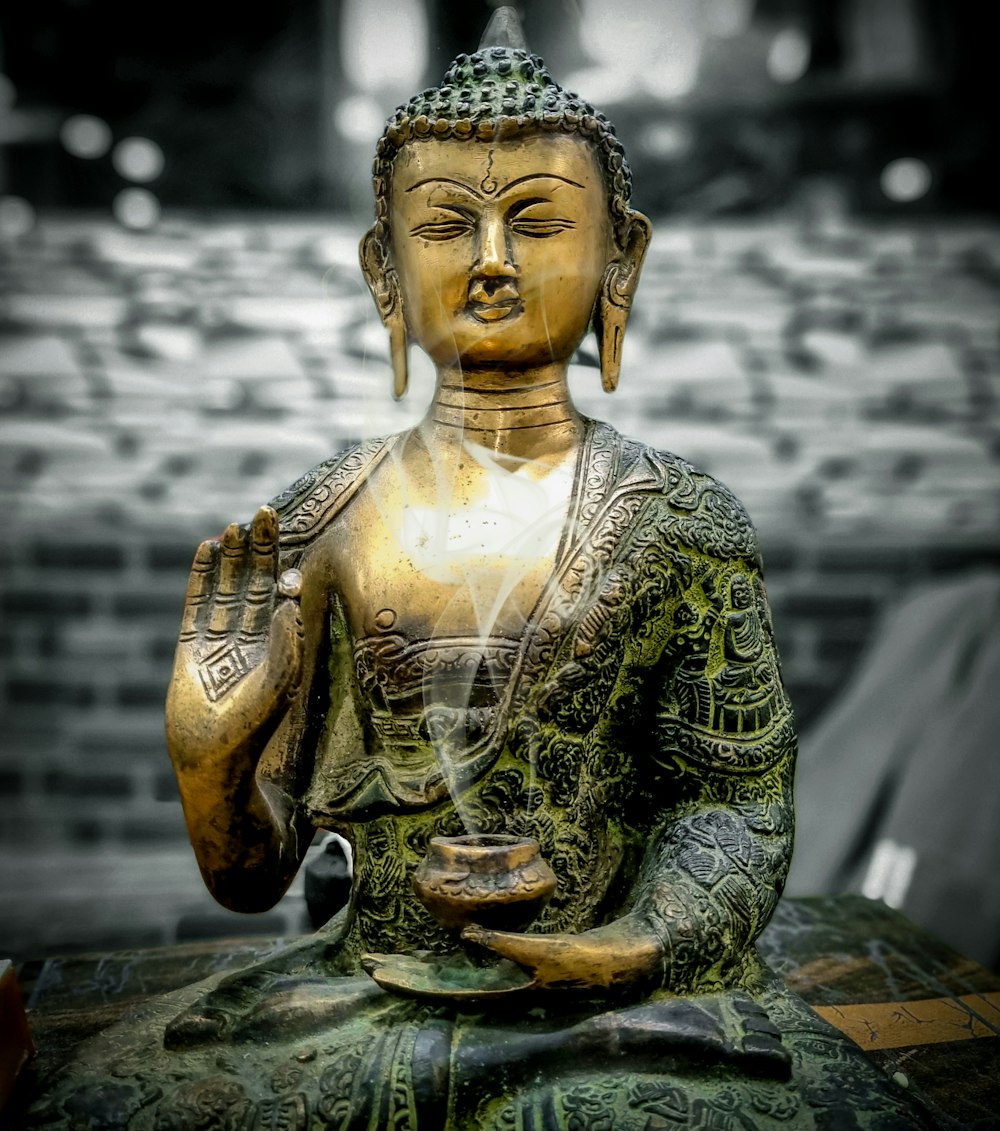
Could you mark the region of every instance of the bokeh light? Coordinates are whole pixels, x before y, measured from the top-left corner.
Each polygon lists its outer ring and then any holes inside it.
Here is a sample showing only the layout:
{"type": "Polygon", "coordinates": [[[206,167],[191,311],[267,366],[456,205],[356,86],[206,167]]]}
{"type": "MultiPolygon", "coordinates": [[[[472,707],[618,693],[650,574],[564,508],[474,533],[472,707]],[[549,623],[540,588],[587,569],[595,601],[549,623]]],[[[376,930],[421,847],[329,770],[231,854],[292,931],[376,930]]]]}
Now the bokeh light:
{"type": "Polygon", "coordinates": [[[384,128],[385,120],[384,108],[376,98],[365,94],[356,94],[340,100],[335,111],[335,123],[340,134],[349,140],[373,146],[384,128]]]}
{"type": "Polygon", "coordinates": [[[26,234],[33,228],[35,221],[35,211],[31,204],[26,200],[17,195],[0,196],[0,239],[16,239],[26,234]]]}
{"type": "Polygon", "coordinates": [[[897,203],[911,203],[925,196],[931,187],[932,179],[931,171],[926,162],[918,158],[899,158],[888,163],[883,170],[880,179],[881,189],[887,198],[897,203]]]}
{"type": "Polygon", "coordinates": [[[85,159],[96,159],[107,153],[111,146],[112,134],[110,126],[103,120],[93,115],[79,114],[66,119],[60,130],[60,139],[65,150],[73,156],[85,159]]]}
{"type": "MultiPolygon", "coordinates": [[[[582,45],[609,79],[586,85],[587,96],[598,103],[636,97],[638,88],[659,99],[679,99],[692,92],[698,80],[705,34],[699,0],[634,0],[627,6],[609,6],[601,0],[583,0],[580,24],[580,34],[582,45]]],[[[568,76],[569,85],[576,83],[576,76],[568,76]]]]}
{"type": "Polygon", "coordinates": [[[677,37],[689,38],[699,23],[698,0],[632,0],[628,5],[609,5],[603,0],[583,0],[580,21],[580,38],[585,49],[591,57],[607,67],[624,67],[634,76],[642,72],[644,63],[671,53],[677,37]]]}
{"type": "Polygon", "coordinates": [[[788,84],[798,81],[808,69],[811,57],[811,47],[809,39],[801,29],[790,27],[778,32],[771,44],[767,59],[767,72],[774,82],[788,84]]]}
{"type": "Polygon", "coordinates": [[[158,222],[160,215],[160,202],[149,190],[138,188],[129,188],[118,193],[113,202],[112,209],[117,220],[123,225],[134,230],[145,230],[151,228],[158,222]]]}
{"type": "Polygon", "coordinates": [[[644,151],[653,157],[666,161],[682,159],[691,149],[693,142],[691,129],[684,122],[665,120],[650,123],[640,134],[639,142],[644,151]]]}
{"type": "Polygon", "coordinates": [[[112,155],[112,162],[116,171],[126,179],[141,183],[150,182],[160,176],[164,167],[164,155],[159,145],[149,139],[140,137],[130,137],[123,140],[116,145],[112,155]]]}
{"type": "Polygon", "coordinates": [[[691,93],[697,84],[699,74],[701,57],[701,43],[693,37],[689,37],[682,45],[675,45],[678,49],[672,57],[664,58],[658,66],[650,70],[644,79],[644,86],[652,95],[665,99],[679,99],[691,93]]]}
{"type": "Polygon", "coordinates": [[[712,35],[722,38],[733,38],[742,34],[749,28],[754,12],[755,0],[704,0],[704,17],[706,30],[712,35]]]}
{"type": "Polygon", "coordinates": [[[410,91],[418,86],[426,65],[428,53],[428,20],[422,0],[394,0],[390,18],[386,18],[386,10],[368,0],[344,0],[341,35],[343,70],[354,88],[364,91],[376,91],[386,89],[410,91]]]}

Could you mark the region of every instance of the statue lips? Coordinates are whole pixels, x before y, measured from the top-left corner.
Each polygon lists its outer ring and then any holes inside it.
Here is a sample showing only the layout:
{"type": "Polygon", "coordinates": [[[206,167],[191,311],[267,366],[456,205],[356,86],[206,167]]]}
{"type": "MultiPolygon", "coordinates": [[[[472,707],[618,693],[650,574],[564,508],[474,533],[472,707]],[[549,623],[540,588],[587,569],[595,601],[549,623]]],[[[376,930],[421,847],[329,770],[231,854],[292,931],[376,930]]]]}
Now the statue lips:
{"type": "Polygon", "coordinates": [[[502,320],[516,313],[520,313],[523,308],[516,284],[512,281],[502,282],[490,279],[476,279],[470,286],[466,311],[473,317],[482,322],[493,322],[502,320]]]}

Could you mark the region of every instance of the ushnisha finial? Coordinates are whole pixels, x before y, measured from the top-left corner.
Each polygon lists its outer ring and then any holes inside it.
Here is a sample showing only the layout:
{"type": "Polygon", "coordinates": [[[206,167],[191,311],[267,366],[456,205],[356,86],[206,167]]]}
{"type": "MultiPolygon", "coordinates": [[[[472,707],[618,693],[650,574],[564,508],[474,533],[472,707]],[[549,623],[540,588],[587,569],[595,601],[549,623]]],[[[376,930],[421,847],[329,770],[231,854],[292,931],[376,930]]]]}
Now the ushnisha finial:
{"type": "Polygon", "coordinates": [[[527,45],[519,14],[516,9],[510,6],[500,6],[494,11],[489,21],[479,44],[479,51],[492,47],[501,47],[512,49],[527,50],[527,45]]]}

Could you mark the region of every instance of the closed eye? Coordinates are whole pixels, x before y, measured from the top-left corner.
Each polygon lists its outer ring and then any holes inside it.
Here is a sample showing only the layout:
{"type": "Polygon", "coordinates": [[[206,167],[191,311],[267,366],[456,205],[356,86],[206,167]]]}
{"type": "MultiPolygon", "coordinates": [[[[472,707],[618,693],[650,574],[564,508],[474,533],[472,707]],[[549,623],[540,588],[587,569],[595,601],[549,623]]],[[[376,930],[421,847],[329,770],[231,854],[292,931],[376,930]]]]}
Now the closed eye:
{"type": "Polygon", "coordinates": [[[454,239],[470,233],[473,228],[471,221],[459,218],[431,221],[418,225],[411,229],[411,234],[432,241],[444,241],[454,239]]]}
{"type": "Polygon", "coordinates": [[[511,229],[516,234],[538,239],[551,237],[575,228],[576,224],[572,220],[561,218],[535,219],[523,217],[518,217],[511,222],[511,229]]]}

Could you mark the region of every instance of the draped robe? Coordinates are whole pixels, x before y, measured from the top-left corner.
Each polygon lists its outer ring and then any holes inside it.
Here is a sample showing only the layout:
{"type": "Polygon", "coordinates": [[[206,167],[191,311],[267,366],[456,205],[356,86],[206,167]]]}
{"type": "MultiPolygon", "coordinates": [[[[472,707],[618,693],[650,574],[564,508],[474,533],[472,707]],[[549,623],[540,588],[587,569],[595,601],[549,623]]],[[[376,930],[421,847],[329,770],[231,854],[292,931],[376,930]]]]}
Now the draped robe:
{"type": "MultiPolygon", "coordinates": [[[[754,530],[742,506],[725,487],[684,462],[589,421],[556,562],[521,639],[469,636],[413,641],[392,627],[355,640],[335,578],[304,612],[307,646],[303,684],[262,758],[258,776],[277,816],[341,831],[354,845],[355,877],[350,906],[317,935],[240,974],[173,994],[93,1042],[47,1102],[53,1129],[73,1110],[100,1110],[99,1074],[115,1063],[123,1128],[261,1130],[265,1128],[503,1128],[509,1130],[866,1126],[910,1128],[922,1125],[903,1094],[761,966],[753,945],[779,898],[791,851],[794,725],[782,682],[754,530]],[[457,937],[436,924],[414,894],[410,880],[431,836],[468,831],[534,836],[557,877],[557,892],[529,931],[576,934],[637,911],[663,947],[662,968],[643,988],[620,996],[523,994],[463,1008],[445,1000],[413,1000],[386,993],[361,972],[365,952],[420,954],[443,965],[463,953],[457,937]],[[187,1006],[225,1017],[222,1035],[203,1045],[169,1035],[187,1006]]],[[[365,442],[311,471],[277,499],[282,568],[314,566],[398,438],[365,442]]]]}

